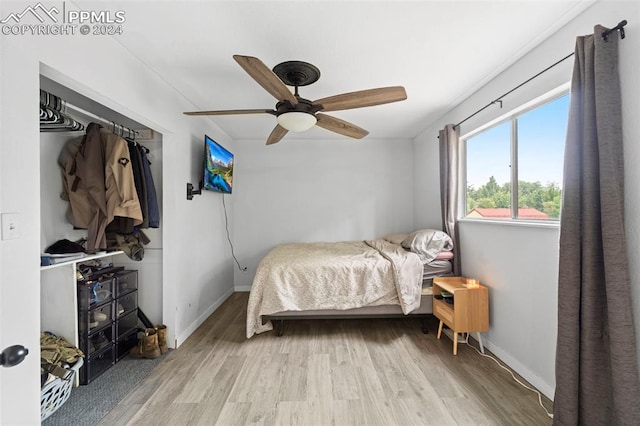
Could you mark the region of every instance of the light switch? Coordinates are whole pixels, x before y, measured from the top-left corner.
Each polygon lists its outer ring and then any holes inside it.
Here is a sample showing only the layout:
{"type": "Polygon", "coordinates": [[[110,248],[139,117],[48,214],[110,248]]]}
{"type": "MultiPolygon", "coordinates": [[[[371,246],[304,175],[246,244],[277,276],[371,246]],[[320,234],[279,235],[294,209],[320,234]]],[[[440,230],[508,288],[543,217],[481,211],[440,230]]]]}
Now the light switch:
{"type": "Polygon", "coordinates": [[[1,217],[2,233],[2,240],[16,239],[20,238],[21,230],[20,217],[20,213],[2,213],[1,217]]]}

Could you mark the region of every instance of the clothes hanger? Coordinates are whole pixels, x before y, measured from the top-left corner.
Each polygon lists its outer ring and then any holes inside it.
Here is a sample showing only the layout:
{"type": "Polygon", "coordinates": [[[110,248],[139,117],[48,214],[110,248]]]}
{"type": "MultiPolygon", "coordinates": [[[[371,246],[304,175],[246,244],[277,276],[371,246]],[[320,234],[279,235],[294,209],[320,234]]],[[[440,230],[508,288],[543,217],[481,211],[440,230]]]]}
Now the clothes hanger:
{"type": "Polygon", "coordinates": [[[125,128],[126,132],[127,130],[127,135],[123,138],[126,140],[134,146],[138,146],[137,140],[136,142],[135,139],[135,131],[131,131],[133,130],[129,128],[125,128]]]}
{"type": "Polygon", "coordinates": [[[80,131],[85,129],[84,125],[67,114],[67,103],[59,97],[40,89],[40,108],[39,112],[40,126],[40,130],[51,131],[80,131]]]}
{"type": "MultiPolygon", "coordinates": [[[[53,109],[48,106],[40,105],[40,127],[42,130],[57,131],[77,131],[84,130],[84,125],[79,122],[58,109],[53,109]]],[[[57,103],[59,109],[65,109],[65,105],[59,97],[57,103]]],[[[49,97],[49,102],[52,100],[49,97]]]]}

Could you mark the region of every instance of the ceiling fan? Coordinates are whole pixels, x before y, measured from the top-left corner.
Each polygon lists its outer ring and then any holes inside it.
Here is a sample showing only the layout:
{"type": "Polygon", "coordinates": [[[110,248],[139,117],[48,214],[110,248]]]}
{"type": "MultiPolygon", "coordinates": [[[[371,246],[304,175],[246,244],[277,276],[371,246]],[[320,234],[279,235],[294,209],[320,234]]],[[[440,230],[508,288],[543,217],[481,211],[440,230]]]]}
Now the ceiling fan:
{"type": "Polygon", "coordinates": [[[184,112],[191,116],[208,115],[258,114],[265,113],[276,116],[278,123],[267,139],[266,145],[277,143],[290,131],[305,131],[316,125],[330,131],[358,139],[365,137],[369,132],[364,129],[343,120],[321,113],[321,111],[337,111],[372,106],[405,100],[407,96],[403,86],[384,87],[341,94],[311,101],[300,96],[297,88],[315,83],[320,78],[320,71],[314,65],[300,61],[289,61],[278,64],[271,70],[259,59],[251,56],[233,55],[234,59],[257,83],[278,100],[275,109],[250,109],[184,112]],[[296,88],[292,94],[287,85],[296,88]]]}

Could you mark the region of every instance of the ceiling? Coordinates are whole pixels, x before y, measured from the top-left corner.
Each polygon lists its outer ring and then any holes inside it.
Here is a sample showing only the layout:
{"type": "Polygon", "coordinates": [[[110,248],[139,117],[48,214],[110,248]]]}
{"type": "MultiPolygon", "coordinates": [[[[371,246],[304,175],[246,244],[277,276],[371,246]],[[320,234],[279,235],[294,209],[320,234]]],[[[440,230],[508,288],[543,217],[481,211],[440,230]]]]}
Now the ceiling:
{"type": "MultiPolygon", "coordinates": [[[[297,1],[110,2],[108,7],[126,11],[125,32],[116,39],[188,99],[196,110],[274,108],[276,100],[247,75],[231,56],[235,54],[259,57],[270,68],[283,61],[300,60],[310,62],[321,70],[321,78],[312,85],[300,88],[301,97],[313,100],[341,93],[386,86],[403,85],[409,95],[406,101],[355,110],[339,111],[330,114],[369,130],[369,138],[413,138],[435,120],[475,91],[590,5],[594,1],[412,1],[356,1],[297,1]]],[[[275,117],[265,114],[216,117],[210,118],[234,139],[265,139],[276,124],[275,117]]],[[[295,135],[299,138],[345,138],[317,127],[295,135]]],[[[563,51],[548,59],[551,64],[567,52],[563,51]]],[[[206,120],[200,116],[191,120],[206,120]]]]}

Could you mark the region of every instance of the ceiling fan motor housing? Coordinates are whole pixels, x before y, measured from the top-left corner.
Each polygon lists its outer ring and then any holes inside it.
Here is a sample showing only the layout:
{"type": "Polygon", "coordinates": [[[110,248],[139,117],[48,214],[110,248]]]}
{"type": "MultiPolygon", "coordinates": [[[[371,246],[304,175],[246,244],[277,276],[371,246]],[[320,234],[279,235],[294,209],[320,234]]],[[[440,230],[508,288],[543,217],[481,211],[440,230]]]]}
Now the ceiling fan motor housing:
{"type": "Polygon", "coordinates": [[[320,72],[318,68],[311,64],[301,61],[287,61],[276,65],[273,69],[273,71],[286,85],[296,87],[309,85],[317,81],[320,77],[320,72]]]}
{"type": "Polygon", "coordinates": [[[303,112],[308,113],[313,115],[314,114],[322,109],[322,107],[318,105],[313,105],[312,101],[299,97],[297,96],[298,102],[295,106],[288,101],[281,101],[276,104],[276,116],[288,112],[303,112]]]}

